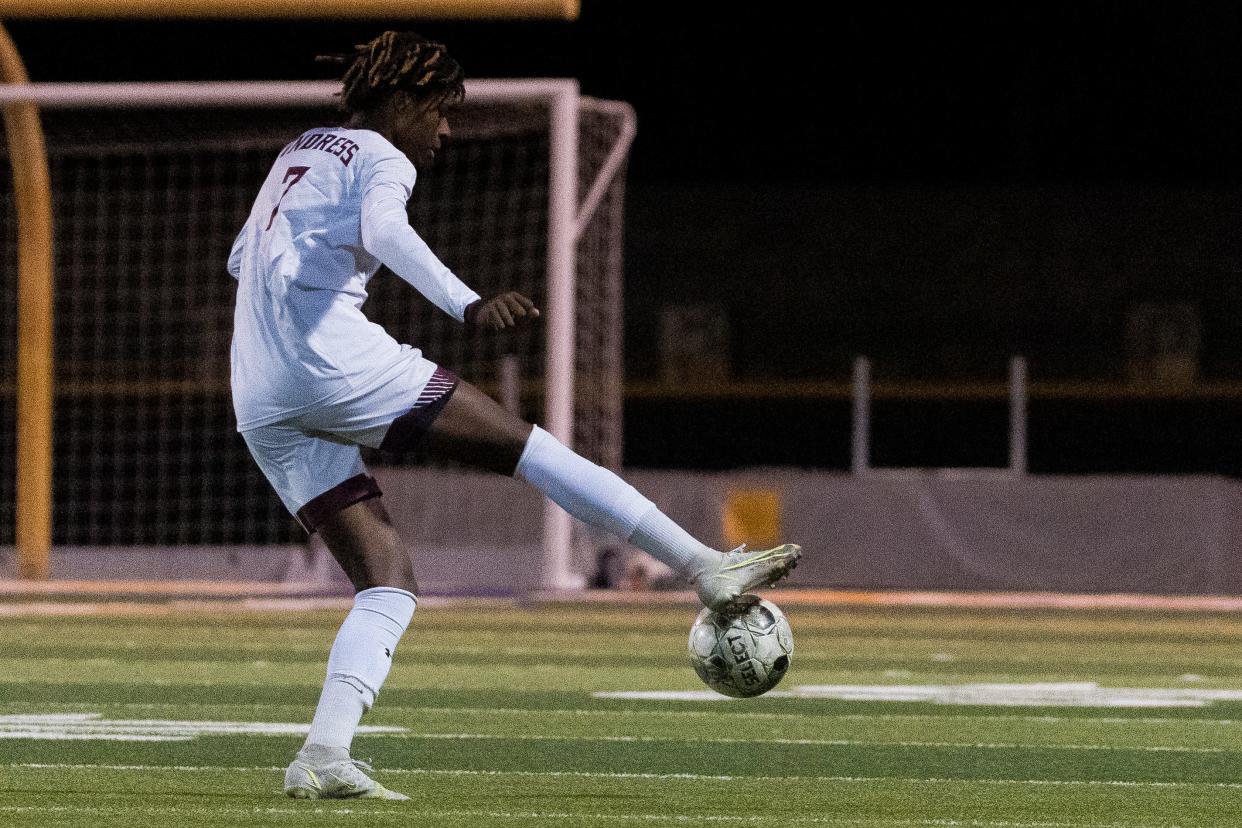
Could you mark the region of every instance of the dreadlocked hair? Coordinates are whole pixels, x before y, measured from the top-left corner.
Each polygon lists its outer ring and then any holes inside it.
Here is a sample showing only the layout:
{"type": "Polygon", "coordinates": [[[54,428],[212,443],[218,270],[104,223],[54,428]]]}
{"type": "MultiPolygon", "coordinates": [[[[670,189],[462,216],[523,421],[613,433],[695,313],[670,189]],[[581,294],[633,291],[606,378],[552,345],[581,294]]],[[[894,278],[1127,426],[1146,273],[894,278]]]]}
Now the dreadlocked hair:
{"type": "Polygon", "coordinates": [[[357,45],[352,54],[319,56],[316,60],[349,65],[342,79],[341,106],[349,112],[365,111],[377,105],[392,91],[405,91],[418,101],[431,100],[460,101],[465,97],[464,73],[460,65],[449,55],[445,46],[431,41],[413,32],[387,31],[368,43],[357,45]]]}

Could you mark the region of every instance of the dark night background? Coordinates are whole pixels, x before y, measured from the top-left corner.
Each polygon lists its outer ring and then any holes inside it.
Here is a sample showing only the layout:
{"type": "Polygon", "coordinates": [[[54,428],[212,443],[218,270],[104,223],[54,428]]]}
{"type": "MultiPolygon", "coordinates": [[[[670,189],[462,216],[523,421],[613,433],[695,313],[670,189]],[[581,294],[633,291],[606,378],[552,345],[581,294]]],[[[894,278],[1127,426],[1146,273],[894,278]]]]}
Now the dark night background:
{"type": "MultiPolygon", "coordinates": [[[[655,4],[587,0],[574,22],[334,21],[77,22],[5,21],[35,81],[328,78],[311,58],[369,38],[385,27],[413,28],[447,43],[473,77],[574,76],[589,95],[630,101],[640,127],[631,158],[627,237],[627,465],[712,467],[778,464],[846,467],[850,403],[832,392],[791,400],[779,394],[780,381],[847,381],[854,355],[868,354],[879,381],[1003,381],[1009,356],[1027,355],[1033,380],[1125,384],[1134,347],[1127,338],[1136,306],[1187,308],[1197,326],[1193,384],[1148,398],[1121,393],[1034,396],[1031,406],[1031,462],[1034,472],[1227,472],[1242,470],[1242,394],[1231,383],[1242,382],[1242,272],[1239,105],[1242,100],[1242,10],[1228,2],[903,5],[815,5],[816,16],[785,5],[770,18],[732,13],[719,4],[655,4]],[[728,374],[737,381],[771,381],[774,391],[741,398],[687,399],[661,389],[660,311],[669,304],[708,303],[728,317],[728,374]]],[[[875,460],[880,465],[1002,465],[1007,454],[1004,400],[876,403],[875,460]]]]}

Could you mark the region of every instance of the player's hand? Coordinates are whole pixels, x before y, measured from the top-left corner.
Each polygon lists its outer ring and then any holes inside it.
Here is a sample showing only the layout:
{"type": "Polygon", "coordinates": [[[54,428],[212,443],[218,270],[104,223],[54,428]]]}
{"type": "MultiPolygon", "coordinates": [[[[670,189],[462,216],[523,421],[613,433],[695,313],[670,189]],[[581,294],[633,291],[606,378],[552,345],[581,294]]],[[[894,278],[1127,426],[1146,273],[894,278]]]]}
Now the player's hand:
{"type": "Polygon", "coordinates": [[[527,323],[540,316],[540,312],[531,299],[517,292],[508,292],[487,300],[478,300],[466,308],[465,322],[472,327],[497,331],[516,327],[522,323],[527,323]]]}

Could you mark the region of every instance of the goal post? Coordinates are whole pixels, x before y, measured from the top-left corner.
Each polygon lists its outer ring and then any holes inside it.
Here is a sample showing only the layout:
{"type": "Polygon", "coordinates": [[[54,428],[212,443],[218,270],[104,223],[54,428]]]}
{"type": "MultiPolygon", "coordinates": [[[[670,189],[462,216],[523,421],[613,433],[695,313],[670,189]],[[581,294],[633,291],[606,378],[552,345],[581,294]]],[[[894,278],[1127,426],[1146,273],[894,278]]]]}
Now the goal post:
{"type": "MultiPolygon", "coordinates": [[[[107,269],[133,267],[160,296],[177,290],[166,270],[202,254],[203,238],[190,242],[159,236],[177,228],[156,214],[179,209],[167,192],[189,186],[186,217],[221,221],[218,211],[246,210],[275,151],[297,133],[279,122],[307,124],[305,110],[329,110],[339,83],[305,82],[103,84],[29,84],[0,87],[0,105],[35,104],[46,112],[58,228],[56,258],[67,306],[61,314],[56,346],[82,362],[58,369],[57,401],[72,400],[52,416],[63,419],[74,406],[155,408],[164,420],[226,415],[218,396],[227,397],[227,377],[208,367],[170,368],[148,354],[140,370],[101,356],[99,344],[74,340],[118,321],[118,345],[163,348],[183,335],[134,317],[109,290],[122,290],[124,274],[107,269]],[[157,230],[125,220],[126,209],[161,224],[157,230]],[[79,293],[99,292],[99,309],[88,308],[79,293]],[[236,171],[229,168],[234,150],[250,153],[236,171]],[[130,172],[143,177],[145,192],[121,179],[130,172]],[[109,261],[108,245],[118,245],[120,261],[109,261]],[[144,406],[144,395],[162,395],[162,402],[144,406]],[[228,123],[245,124],[245,130],[229,133],[228,123]],[[195,140],[194,130],[207,128],[210,135],[195,140]],[[114,225],[102,212],[118,211],[114,225]],[[73,121],[89,117],[90,130],[73,121]]],[[[542,281],[524,288],[544,295],[544,332],[514,340],[528,380],[527,410],[568,446],[583,438],[583,453],[609,466],[620,464],[620,305],[602,313],[611,331],[592,339],[605,347],[580,348],[577,321],[580,301],[619,303],[621,217],[625,163],[636,120],[628,104],[583,98],[573,79],[468,80],[466,104],[454,125],[454,138],[466,134],[458,159],[420,181],[415,200],[431,189],[430,200],[413,207],[415,225],[442,218],[449,251],[428,239],[470,284],[476,264],[501,288],[506,278],[523,278],[539,266],[542,281]],[[528,222],[519,230],[506,224],[509,211],[528,222]],[[577,398],[582,383],[590,405],[577,398]]],[[[110,482],[88,481],[90,474],[123,475],[126,462],[89,469],[91,451],[109,450],[97,416],[83,414],[66,437],[81,444],[57,453],[57,508],[72,505],[74,514],[57,516],[57,544],[78,545],[227,542],[230,532],[211,531],[198,538],[193,526],[157,526],[128,538],[118,528],[135,510],[134,503],[107,503],[110,482]],[[77,516],[81,507],[101,517],[93,530],[77,516]]],[[[543,519],[543,588],[561,589],[582,585],[572,566],[574,535],[570,518],[550,503],[543,519]]],[[[461,342],[441,321],[426,319],[414,344],[429,336],[451,366],[456,361],[489,376],[469,375],[487,384],[497,353],[461,342]]],[[[203,516],[207,507],[184,485],[175,508],[203,516]]],[[[212,306],[202,313],[221,320],[220,293],[187,285],[212,306]]],[[[32,385],[31,377],[18,375],[10,393],[20,399],[32,385]]],[[[270,540],[272,519],[247,542],[270,540]]],[[[138,450],[153,457],[165,448],[143,446],[138,450]]],[[[31,437],[24,430],[13,438],[18,446],[31,437]]],[[[135,287],[128,299],[145,302],[135,287]]]]}
{"type": "MultiPolygon", "coordinates": [[[[19,275],[16,294],[16,319],[21,335],[14,355],[18,373],[28,378],[12,412],[17,430],[28,438],[15,446],[14,541],[18,552],[17,571],[22,578],[34,580],[47,579],[52,525],[51,500],[51,421],[53,362],[51,288],[53,260],[51,193],[47,157],[38,107],[29,102],[16,102],[2,108],[8,147],[23,147],[30,154],[13,165],[13,196],[17,210],[16,222],[21,240],[17,265],[19,275]]],[[[29,84],[29,79],[20,56],[6,29],[0,24],[0,80],[7,84],[29,84]]]]}

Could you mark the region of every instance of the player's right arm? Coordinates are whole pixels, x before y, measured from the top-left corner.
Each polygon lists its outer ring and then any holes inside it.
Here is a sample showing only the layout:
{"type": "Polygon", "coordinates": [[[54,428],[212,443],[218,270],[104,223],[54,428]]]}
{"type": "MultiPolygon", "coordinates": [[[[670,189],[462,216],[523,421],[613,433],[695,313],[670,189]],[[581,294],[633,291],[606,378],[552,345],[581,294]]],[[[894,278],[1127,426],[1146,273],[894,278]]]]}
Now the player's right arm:
{"type": "Polygon", "coordinates": [[[230,275],[236,280],[240,280],[241,268],[241,264],[244,247],[244,241],[246,234],[248,222],[239,232],[232,246],[227,265],[227,269],[230,275]]]}

